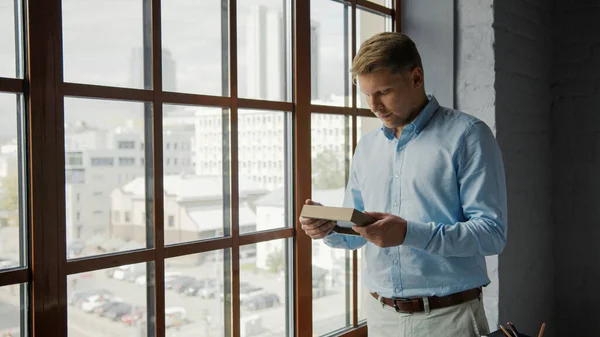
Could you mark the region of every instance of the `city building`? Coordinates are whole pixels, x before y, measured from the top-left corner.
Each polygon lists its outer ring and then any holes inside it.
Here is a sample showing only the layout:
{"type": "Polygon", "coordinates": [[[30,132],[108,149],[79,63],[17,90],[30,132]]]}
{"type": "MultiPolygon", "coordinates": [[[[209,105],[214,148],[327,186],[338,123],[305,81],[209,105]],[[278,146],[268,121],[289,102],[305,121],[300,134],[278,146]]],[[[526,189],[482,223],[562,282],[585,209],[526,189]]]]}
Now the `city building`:
{"type": "MultiPolygon", "coordinates": [[[[171,244],[189,241],[220,237],[226,234],[226,229],[230,227],[230,223],[225,222],[224,203],[223,177],[219,176],[180,175],[166,175],[163,180],[164,190],[164,228],[165,244],[171,244]]],[[[121,187],[114,189],[111,194],[111,203],[110,236],[120,238],[127,241],[132,240],[139,242],[145,242],[147,225],[150,221],[146,212],[146,204],[145,181],[143,177],[138,177],[121,187]]],[[[260,185],[245,179],[240,179],[239,188],[239,229],[242,234],[258,230],[256,218],[256,200],[263,196],[266,192],[260,185]]],[[[246,248],[242,247],[240,251],[241,255],[253,254],[254,246],[246,248]]]]}
{"type": "MultiPolygon", "coordinates": [[[[113,130],[105,130],[89,127],[84,122],[65,126],[65,173],[67,242],[85,239],[97,234],[108,235],[110,220],[111,191],[139,177],[144,178],[147,167],[146,162],[143,128],[135,126],[134,121],[129,121],[127,125],[113,130]]],[[[163,131],[163,145],[164,153],[163,170],[165,174],[193,172],[192,153],[193,130],[184,126],[179,126],[163,131]]]]}

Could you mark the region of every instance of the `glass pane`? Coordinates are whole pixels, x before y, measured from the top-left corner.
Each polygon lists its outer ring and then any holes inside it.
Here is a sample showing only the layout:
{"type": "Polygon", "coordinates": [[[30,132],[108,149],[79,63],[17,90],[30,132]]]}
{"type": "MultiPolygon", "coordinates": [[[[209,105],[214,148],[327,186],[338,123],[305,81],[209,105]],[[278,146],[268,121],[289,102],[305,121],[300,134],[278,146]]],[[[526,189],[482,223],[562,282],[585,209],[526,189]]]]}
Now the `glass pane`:
{"type": "Polygon", "coordinates": [[[224,189],[229,190],[224,184],[223,171],[223,153],[227,154],[227,161],[229,151],[223,151],[223,124],[228,130],[229,118],[228,109],[192,106],[164,105],[163,132],[163,156],[164,186],[165,244],[171,244],[220,237],[229,233],[230,221],[224,214],[224,193],[224,189]]]}
{"type": "Polygon", "coordinates": [[[285,239],[256,243],[256,259],[252,262],[240,263],[240,303],[241,307],[240,314],[241,318],[240,322],[241,336],[288,336],[288,318],[286,314],[288,305],[290,283],[292,279],[289,274],[288,257],[287,253],[290,242],[285,239]]]}
{"type": "Polygon", "coordinates": [[[212,95],[227,95],[228,85],[228,29],[222,30],[222,24],[228,25],[228,20],[222,21],[223,13],[227,19],[228,12],[227,7],[222,7],[221,1],[162,1],[162,44],[163,48],[162,61],[163,88],[165,91],[203,94],[212,95]],[[223,74],[227,75],[224,79],[223,74]]]}
{"type": "Polygon", "coordinates": [[[22,326],[25,330],[28,315],[26,294],[27,292],[27,284],[13,284],[6,286],[0,287],[0,336],[26,336],[28,335],[27,331],[21,330],[22,326]]]}
{"type": "MultiPolygon", "coordinates": [[[[357,297],[358,305],[358,317],[359,321],[366,319],[366,313],[362,306],[365,296],[370,296],[368,292],[365,287],[364,280],[364,271],[366,267],[364,257],[365,248],[364,247],[359,250],[357,255],[358,259],[358,269],[359,273],[357,278],[358,280],[358,299],[357,297]]],[[[361,137],[374,130],[378,130],[381,126],[381,123],[379,119],[375,117],[363,117],[359,116],[357,119],[357,141],[360,141],[361,137]]]]}
{"type": "Polygon", "coordinates": [[[147,185],[153,186],[151,181],[146,181],[146,173],[152,166],[151,154],[147,157],[146,152],[152,150],[152,144],[144,145],[151,132],[151,123],[145,123],[144,110],[151,114],[150,103],[83,99],[66,97],[65,102],[65,147],[66,229],[68,257],[73,258],[142,248],[146,247],[146,234],[152,234],[152,214],[151,203],[146,203],[147,185]]]}
{"type": "Polygon", "coordinates": [[[165,262],[165,288],[166,336],[178,337],[183,336],[224,336],[225,328],[225,310],[229,308],[224,305],[223,297],[226,272],[223,257],[228,251],[214,251],[168,259],[165,262]]]}
{"type": "Polygon", "coordinates": [[[265,100],[286,101],[291,101],[291,23],[290,0],[239,0],[238,5],[238,20],[237,24],[238,38],[238,66],[239,78],[238,85],[240,97],[265,100]]]}
{"type": "Polygon", "coordinates": [[[357,142],[359,142],[362,137],[372,131],[380,129],[382,126],[382,122],[376,117],[365,117],[357,116],[357,142]]]}
{"type": "Polygon", "coordinates": [[[351,64],[351,8],[339,2],[328,0],[311,0],[311,98],[312,104],[342,106],[351,106],[351,76],[350,72],[351,64]]]}
{"type": "Polygon", "coordinates": [[[153,263],[140,263],[126,266],[71,275],[67,277],[68,315],[68,337],[90,337],[90,331],[94,331],[94,337],[135,336],[146,336],[147,323],[148,293],[152,293],[153,276],[154,272],[153,263]]]}
{"type": "MultiPolygon", "coordinates": [[[[311,122],[312,182],[312,199],[327,206],[341,207],[343,202],[345,186],[349,170],[349,164],[351,141],[351,119],[346,116],[342,116],[322,114],[312,114],[311,122]]],[[[322,335],[351,325],[351,277],[350,267],[351,251],[330,248],[324,244],[322,240],[313,240],[312,244],[313,288],[313,331],[315,335],[322,335]]]]}
{"type": "MultiPolygon", "coordinates": [[[[357,52],[361,44],[372,36],[382,32],[388,32],[392,31],[392,22],[391,17],[385,16],[381,14],[375,14],[371,12],[363,10],[357,10],[356,16],[357,20],[357,34],[356,38],[357,42],[357,52]]],[[[357,88],[357,106],[360,108],[369,108],[364,96],[360,91],[360,88],[357,88]]]]}
{"type": "Polygon", "coordinates": [[[0,270],[18,267],[27,262],[26,258],[22,258],[22,253],[26,250],[24,238],[24,232],[27,228],[24,220],[26,195],[25,190],[23,168],[24,149],[23,145],[24,136],[22,129],[23,104],[20,95],[0,93],[0,145],[0,182],[0,270]]]}
{"type": "Polygon", "coordinates": [[[135,88],[144,88],[143,71],[144,66],[142,49],[143,43],[143,1],[137,0],[114,0],[108,1],[80,0],[62,0],[63,54],[64,80],[68,82],[135,88]]]}
{"type": "Polygon", "coordinates": [[[358,265],[358,273],[359,273],[357,278],[358,282],[358,299],[357,297],[358,305],[358,321],[366,320],[367,316],[366,310],[363,306],[364,300],[365,302],[369,298],[364,296],[371,296],[365,284],[364,280],[364,276],[366,267],[366,263],[364,257],[365,251],[365,247],[363,247],[357,251],[358,265]]]}
{"type": "Polygon", "coordinates": [[[291,188],[287,183],[289,176],[288,164],[291,154],[288,148],[291,136],[288,113],[272,111],[246,110],[240,110],[238,117],[238,140],[240,204],[240,233],[244,233],[285,227],[289,226],[286,214],[288,214],[291,188]]]}
{"type": "Polygon", "coordinates": [[[9,0],[0,0],[0,77],[22,78],[22,43],[23,45],[22,35],[21,14],[22,16],[21,1],[9,0]]]}

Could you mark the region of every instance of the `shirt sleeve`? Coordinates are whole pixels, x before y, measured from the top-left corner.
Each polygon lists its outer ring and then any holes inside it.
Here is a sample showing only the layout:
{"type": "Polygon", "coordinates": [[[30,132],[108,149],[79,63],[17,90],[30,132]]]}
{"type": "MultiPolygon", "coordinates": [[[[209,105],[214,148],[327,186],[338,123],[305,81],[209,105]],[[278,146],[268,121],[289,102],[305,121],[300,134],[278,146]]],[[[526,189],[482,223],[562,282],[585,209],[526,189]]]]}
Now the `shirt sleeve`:
{"type": "Polygon", "coordinates": [[[406,237],[402,245],[426,251],[428,253],[442,256],[467,257],[477,255],[493,255],[500,254],[505,247],[507,231],[507,209],[505,176],[501,151],[492,132],[485,123],[478,121],[471,126],[464,134],[456,155],[457,171],[457,178],[459,185],[459,195],[461,202],[463,214],[466,221],[450,224],[430,222],[426,223],[407,220],[408,224],[406,237]]]}
{"type": "MultiPolygon", "coordinates": [[[[360,211],[364,211],[364,204],[361,192],[359,187],[358,180],[355,169],[355,164],[357,157],[358,150],[355,155],[351,169],[350,177],[346,189],[343,203],[343,207],[354,208],[360,211]]],[[[361,236],[341,234],[333,232],[329,232],[331,233],[323,239],[324,243],[328,246],[334,248],[339,248],[349,250],[359,249],[366,244],[366,240],[361,236]]]]}

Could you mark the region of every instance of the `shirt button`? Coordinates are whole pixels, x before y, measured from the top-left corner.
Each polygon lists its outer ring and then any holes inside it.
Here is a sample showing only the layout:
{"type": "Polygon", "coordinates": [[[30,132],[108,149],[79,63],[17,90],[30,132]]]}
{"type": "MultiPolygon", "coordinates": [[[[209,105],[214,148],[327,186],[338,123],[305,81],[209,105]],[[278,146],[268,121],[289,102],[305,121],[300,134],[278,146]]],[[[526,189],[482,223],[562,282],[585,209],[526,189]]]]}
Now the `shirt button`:
{"type": "Polygon", "coordinates": [[[399,175],[397,174],[395,174],[394,178],[398,179],[399,177],[399,175]]]}
{"type": "Polygon", "coordinates": [[[396,260],[395,258],[393,261],[393,264],[397,264],[398,262],[397,258],[396,260]]]}
{"type": "Polygon", "coordinates": [[[394,289],[395,293],[400,293],[401,289],[398,287],[397,287],[394,289]]]}
{"type": "Polygon", "coordinates": [[[398,202],[394,202],[393,204],[394,206],[398,206],[398,202]]]}

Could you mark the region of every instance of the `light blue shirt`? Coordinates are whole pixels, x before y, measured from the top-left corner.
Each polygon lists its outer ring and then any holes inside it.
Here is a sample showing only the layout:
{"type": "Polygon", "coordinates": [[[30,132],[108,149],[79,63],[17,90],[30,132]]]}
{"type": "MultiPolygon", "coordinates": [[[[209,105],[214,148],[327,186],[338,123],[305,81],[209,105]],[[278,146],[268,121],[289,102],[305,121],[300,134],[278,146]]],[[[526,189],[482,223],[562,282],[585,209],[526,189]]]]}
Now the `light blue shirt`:
{"type": "Polygon", "coordinates": [[[507,209],[505,179],[501,152],[493,134],[485,123],[467,114],[440,106],[434,96],[429,96],[430,101],[414,121],[403,128],[400,138],[396,138],[393,130],[383,127],[365,135],[356,147],[343,205],[363,211],[385,212],[399,216],[408,221],[406,237],[402,246],[380,248],[361,237],[333,233],[323,239],[326,244],[333,248],[358,249],[366,244],[365,257],[366,262],[365,283],[368,290],[386,297],[403,297],[442,296],[489,284],[484,256],[499,254],[505,246],[507,229],[507,209]]]}

